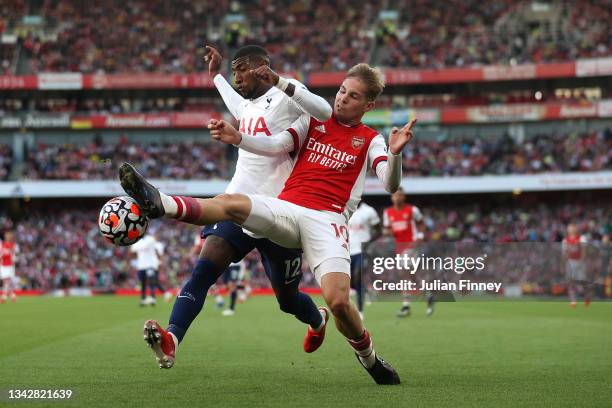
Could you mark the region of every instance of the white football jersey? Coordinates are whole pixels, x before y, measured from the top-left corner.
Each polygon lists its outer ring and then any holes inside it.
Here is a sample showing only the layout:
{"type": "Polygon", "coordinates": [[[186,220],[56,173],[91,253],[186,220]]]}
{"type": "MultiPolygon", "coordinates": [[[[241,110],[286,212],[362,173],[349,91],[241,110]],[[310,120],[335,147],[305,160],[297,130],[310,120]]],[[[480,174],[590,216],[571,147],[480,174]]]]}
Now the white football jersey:
{"type": "Polygon", "coordinates": [[[159,258],[163,253],[164,249],[164,245],[158,241],[151,235],[147,235],[130,247],[130,251],[137,254],[136,265],[136,269],[140,270],[153,269],[159,269],[159,258]]]}
{"type": "MultiPolygon", "coordinates": [[[[267,93],[253,100],[243,99],[238,106],[227,106],[239,123],[239,132],[258,137],[267,137],[285,131],[288,127],[304,113],[293,100],[278,88],[272,87],[267,93]]],[[[296,157],[298,152],[288,153],[274,157],[268,157],[255,154],[239,149],[235,173],[226,190],[227,193],[259,194],[276,197],[280,192],[293,168],[295,155],[296,157]]],[[[228,93],[235,92],[223,77],[219,75],[215,78],[215,84],[227,105],[226,97],[228,93]]],[[[299,81],[291,79],[296,88],[300,87],[306,89],[299,81]]]]}
{"type": "Polygon", "coordinates": [[[372,239],[372,234],[374,227],[380,223],[380,219],[376,211],[370,206],[362,202],[357,209],[352,215],[349,221],[349,237],[350,255],[355,255],[362,252],[362,244],[368,242],[372,239]]]}

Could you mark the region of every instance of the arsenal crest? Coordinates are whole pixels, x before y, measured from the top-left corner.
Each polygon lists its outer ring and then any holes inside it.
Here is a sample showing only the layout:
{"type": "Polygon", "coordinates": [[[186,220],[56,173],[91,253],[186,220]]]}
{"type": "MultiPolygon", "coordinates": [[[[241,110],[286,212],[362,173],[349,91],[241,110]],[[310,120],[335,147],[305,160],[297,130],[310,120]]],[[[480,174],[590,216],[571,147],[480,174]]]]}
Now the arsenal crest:
{"type": "Polygon", "coordinates": [[[365,142],[365,138],[363,137],[353,136],[352,141],[352,147],[355,149],[361,149],[365,142]]]}

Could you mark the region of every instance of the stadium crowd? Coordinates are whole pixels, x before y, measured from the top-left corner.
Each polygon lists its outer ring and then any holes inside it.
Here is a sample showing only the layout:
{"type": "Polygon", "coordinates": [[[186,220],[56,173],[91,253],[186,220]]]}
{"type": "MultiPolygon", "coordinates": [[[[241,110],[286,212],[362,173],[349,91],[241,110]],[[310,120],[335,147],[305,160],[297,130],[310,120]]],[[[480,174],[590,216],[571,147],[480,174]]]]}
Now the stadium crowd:
{"type": "MultiPolygon", "coordinates": [[[[86,210],[77,208],[70,210],[48,210],[44,212],[32,212],[26,219],[13,223],[6,217],[0,215],[0,227],[15,229],[20,250],[16,266],[22,287],[45,289],[80,286],[103,289],[130,288],[136,285],[135,272],[128,248],[114,246],[105,241],[99,233],[96,221],[98,208],[86,210]]],[[[608,205],[575,202],[551,203],[535,205],[490,206],[485,202],[471,205],[441,204],[421,207],[424,215],[425,241],[458,242],[559,242],[565,234],[565,228],[569,222],[577,221],[580,232],[586,235],[591,243],[598,244],[604,235],[610,235],[612,231],[612,206],[608,205]]],[[[164,282],[173,287],[179,286],[190,272],[197,252],[192,249],[200,228],[186,224],[151,221],[148,234],[158,230],[157,236],[166,247],[161,266],[164,282]]],[[[256,253],[252,253],[247,259],[251,273],[253,287],[269,287],[256,253]]],[[[311,275],[307,274],[305,281],[306,285],[315,285],[311,275]]]]}
{"type": "Polygon", "coordinates": [[[405,175],[428,176],[463,176],[489,174],[527,174],[547,172],[591,171],[612,170],[612,130],[608,129],[604,131],[564,134],[544,134],[531,137],[521,141],[508,136],[493,138],[451,138],[440,141],[418,138],[404,151],[403,166],[405,175]]]}
{"type": "MultiPolygon", "coordinates": [[[[612,130],[578,134],[539,135],[522,140],[506,137],[477,138],[460,137],[441,140],[417,138],[404,152],[403,164],[405,176],[466,176],[490,174],[498,175],[515,174],[531,174],[547,172],[582,172],[612,170],[612,130]]],[[[113,164],[128,161],[133,162],[149,176],[156,178],[193,179],[230,178],[232,148],[213,141],[152,144],[134,144],[123,138],[118,144],[103,143],[101,139],[88,145],[60,144],[38,144],[29,153],[23,176],[30,180],[53,179],[83,180],[88,179],[111,179],[115,177],[113,164]]]]}
{"type": "Polygon", "coordinates": [[[608,28],[612,13],[611,1],[565,1],[548,3],[547,13],[554,16],[540,24],[538,18],[533,17],[538,13],[532,9],[534,3],[526,1],[502,0],[453,0],[444,2],[444,7],[432,7],[429,0],[401,0],[397,6],[400,16],[396,22],[383,22],[377,34],[377,40],[381,48],[379,64],[392,67],[416,67],[439,68],[447,66],[459,66],[530,63],[535,62],[555,62],[587,57],[608,56],[612,51],[612,39],[608,28]]]}
{"type": "Polygon", "coordinates": [[[453,0],[432,5],[430,0],[399,0],[382,9],[383,2],[368,0],[353,8],[349,1],[255,0],[244,2],[214,1],[115,0],[98,4],[79,0],[46,1],[39,10],[46,25],[45,30],[55,35],[42,36],[26,31],[21,33],[20,43],[30,58],[32,72],[152,72],[167,73],[204,71],[202,44],[213,43],[228,52],[245,43],[265,43],[271,52],[275,66],[284,71],[343,70],[357,62],[368,61],[383,66],[432,68],[489,64],[507,64],[571,60],[584,57],[609,56],[612,52],[612,37],[607,26],[612,16],[611,1],[567,1],[550,3],[547,19],[533,18],[532,2],[507,0],[453,0]]]}
{"type": "Polygon", "coordinates": [[[0,114],[7,113],[82,113],[105,114],[138,113],[179,112],[205,111],[212,112],[223,110],[219,98],[201,98],[165,97],[115,98],[78,97],[37,99],[33,98],[21,98],[7,97],[0,100],[0,114]]]}
{"type": "Polygon", "coordinates": [[[29,151],[23,176],[27,179],[34,180],[46,179],[87,180],[115,179],[118,165],[126,160],[133,163],[149,177],[167,179],[229,179],[230,165],[226,145],[210,141],[206,142],[196,142],[139,144],[129,143],[125,137],[121,137],[118,143],[103,143],[99,137],[92,143],[84,145],[64,144],[38,144],[29,151]]]}
{"type": "Polygon", "coordinates": [[[12,150],[10,146],[5,144],[0,144],[0,181],[6,181],[10,175],[12,164],[12,156],[13,158],[12,150]]]}

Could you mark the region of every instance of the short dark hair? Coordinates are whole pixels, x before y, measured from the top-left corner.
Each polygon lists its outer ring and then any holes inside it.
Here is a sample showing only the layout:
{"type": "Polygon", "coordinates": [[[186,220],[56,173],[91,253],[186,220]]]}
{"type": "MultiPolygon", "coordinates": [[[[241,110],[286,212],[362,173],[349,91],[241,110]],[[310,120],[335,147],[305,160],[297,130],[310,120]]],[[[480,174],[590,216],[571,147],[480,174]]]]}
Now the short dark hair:
{"type": "Polygon", "coordinates": [[[233,56],[232,61],[234,61],[240,58],[254,56],[263,58],[269,61],[270,59],[269,55],[266,49],[258,45],[247,45],[238,49],[233,56]]]}

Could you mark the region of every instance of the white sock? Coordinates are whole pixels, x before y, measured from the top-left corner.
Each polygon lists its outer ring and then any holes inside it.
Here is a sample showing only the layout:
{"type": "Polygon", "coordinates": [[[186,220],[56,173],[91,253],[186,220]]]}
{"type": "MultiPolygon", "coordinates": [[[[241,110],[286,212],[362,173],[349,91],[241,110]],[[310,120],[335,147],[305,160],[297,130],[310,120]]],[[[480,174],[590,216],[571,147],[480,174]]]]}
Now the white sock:
{"type": "Polygon", "coordinates": [[[320,313],[322,317],[322,321],[320,325],[316,328],[312,328],[312,325],[311,327],[314,332],[318,332],[325,326],[326,322],[325,317],[326,319],[326,313],[328,313],[321,309],[319,309],[320,313]]]}
{"type": "Polygon", "coordinates": [[[165,194],[160,191],[160,195],[161,199],[166,215],[171,216],[176,216],[178,210],[178,206],[174,199],[172,197],[165,194]]]}
{"type": "Polygon", "coordinates": [[[376,360],[376,355],[374,350],[372,349],[370,354],[366,356],[363,356],[359,355],[359,359],[365,367],[370,368],[375,364],[376,360]]]}
{"type": "Polygon", "coordinates": [[[175,348],[175,352],[178,348],[179,343],[177,337],[171,332],[169,332],[174,342],[175,348]]]}

